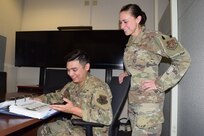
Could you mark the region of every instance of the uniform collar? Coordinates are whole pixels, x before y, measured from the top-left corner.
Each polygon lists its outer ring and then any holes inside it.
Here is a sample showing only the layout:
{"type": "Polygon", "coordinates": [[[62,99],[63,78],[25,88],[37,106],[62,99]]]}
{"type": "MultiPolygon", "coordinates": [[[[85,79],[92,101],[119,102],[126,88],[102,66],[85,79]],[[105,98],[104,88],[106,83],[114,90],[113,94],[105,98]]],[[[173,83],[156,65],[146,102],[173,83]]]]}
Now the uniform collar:
{"type": "Polygon", "coordinates": [[[142,26],[142,31],[136,36],[131,35],[130,38],[129,42],[127,43],[131,43],[126,46],[131,46],[131,44],[135,43],[139,43],[141,40],[144,34],[145,30],[145,26],[142,26]]]}
{"type": "Polygon", "coordinates": [[[88,81],[91,76],[89,72],[88,71],[86,78],[83,83],[82,85],[79,85],[81,89],[82,88],[86,85],[84,84],[87,84],[88,81]]]}

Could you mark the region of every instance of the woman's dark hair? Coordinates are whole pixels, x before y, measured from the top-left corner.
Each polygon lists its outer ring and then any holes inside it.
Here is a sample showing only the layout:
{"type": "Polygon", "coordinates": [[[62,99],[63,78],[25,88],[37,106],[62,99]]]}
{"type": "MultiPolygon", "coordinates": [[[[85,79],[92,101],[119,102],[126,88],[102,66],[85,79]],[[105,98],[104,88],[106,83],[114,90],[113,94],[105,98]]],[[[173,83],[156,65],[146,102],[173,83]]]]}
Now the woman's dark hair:
{"type": "Polygon", "coordinates": [[[74,49],[76,50],[73,50],[65,56],[65,61],[68,62],[75,60],[78,60],[80,64],[84,65],[83,66],[88,63],[90,63],[90,59],[86,52],[82,50],[78,49],[74,49]]]}
{"type": "Polygon", "coordinates": [[[139,16],[143,17],[142,18],[139,24],[142,26],[144,26],[147,19],[146,15],[137,4],[130,4],[123,6],[120,11],[121,12],[126,11],[130,11],[131,15],[135,17],[136,18],[139,16]]]}

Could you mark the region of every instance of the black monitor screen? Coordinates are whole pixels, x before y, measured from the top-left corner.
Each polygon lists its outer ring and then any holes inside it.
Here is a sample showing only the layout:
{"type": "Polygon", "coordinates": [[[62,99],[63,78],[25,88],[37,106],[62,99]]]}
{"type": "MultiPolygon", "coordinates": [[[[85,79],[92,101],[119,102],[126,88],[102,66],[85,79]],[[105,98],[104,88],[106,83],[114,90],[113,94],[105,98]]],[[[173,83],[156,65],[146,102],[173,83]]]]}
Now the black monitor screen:
{"type": "Polygon", "coordinates": [[[128,40],[128,37],[124,35],[124,32],[120,30],[95,30],[89,31],[85,30],[83,31],[22,31],[16,32],[16,43],[15,66],[34,67],[59,67],[64,68],[66,65],[64,58],[68,52],[74,49],[81,49],[87,52],[91,59],[91,68],[100,68],[123,69],[123,54],[125,46],[128,40]]]}

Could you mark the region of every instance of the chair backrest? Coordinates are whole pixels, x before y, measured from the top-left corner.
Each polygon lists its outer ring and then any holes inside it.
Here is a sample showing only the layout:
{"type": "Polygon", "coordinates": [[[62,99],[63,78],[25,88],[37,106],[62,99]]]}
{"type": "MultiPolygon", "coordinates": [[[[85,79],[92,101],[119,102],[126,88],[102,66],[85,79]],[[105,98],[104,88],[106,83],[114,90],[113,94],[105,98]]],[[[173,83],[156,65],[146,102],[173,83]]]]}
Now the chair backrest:
{"type": "Polygon", "coordinates": [[[5,99],[7,87],[7,83],[6,85],[7,79],[7,73],[5,72],[0,72],[0,101],[6,100],[5,99]]]}
{"type": "Polygon", "coordinates": [[[71,81],[71,79],[67,74],[67,70],[65,69],[46,69],[45,77],[45,81],[43,91],[43,93],[49,93],[55,91],[57,89],[61,88],[67,83],[71,81]]]}
{"type": "Polygon", "coordinates": [[[127,99],[130,86],[130,76],[126,76],[128,77],[125,77],[122,83],[120,85],[118,77],[112,77],[111,80],[109,84],[112,94],[113,98],[112,99],[112,104],[113,116],[113,120],[111,126],[110,124],[109,132],[109,136],[113,136],[117,135],[119,122],[119,118],[123,109],[127,99]]]}

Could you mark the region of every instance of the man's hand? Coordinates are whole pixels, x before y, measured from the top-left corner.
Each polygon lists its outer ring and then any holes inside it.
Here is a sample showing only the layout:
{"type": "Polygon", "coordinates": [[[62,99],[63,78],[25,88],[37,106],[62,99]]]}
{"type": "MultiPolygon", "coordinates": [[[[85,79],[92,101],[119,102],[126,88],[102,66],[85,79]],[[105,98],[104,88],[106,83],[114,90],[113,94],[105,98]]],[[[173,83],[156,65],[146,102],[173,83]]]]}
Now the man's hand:
{"type": "Polygon", "coordinates": [[[63,99],[66,103],[64,105],[60,104],[54,104],[50,105],[50,109],[51,107],[52,109],[67,113],[72,113],[72,108],[73,110],[74,106],[72,102],[66,98],[63,98],[63,99]]]}

